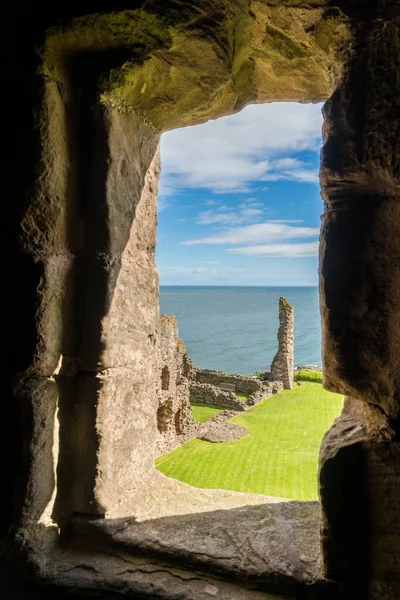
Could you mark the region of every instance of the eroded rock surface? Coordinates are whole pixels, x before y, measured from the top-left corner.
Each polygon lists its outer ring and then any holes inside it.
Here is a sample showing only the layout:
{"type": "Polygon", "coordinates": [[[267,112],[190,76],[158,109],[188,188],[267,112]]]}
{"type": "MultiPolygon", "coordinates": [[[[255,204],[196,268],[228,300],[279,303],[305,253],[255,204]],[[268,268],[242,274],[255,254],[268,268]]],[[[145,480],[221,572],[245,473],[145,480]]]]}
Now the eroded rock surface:
{"type": "Polygon", "coordinates": [[[294,378],[294,309],[292,305],[288,303],[284,297],[280,297],[279,302],[279,319],[278,342],[278,350],[272,362],[270,375],[272,380],[282,380],[284,389],[292,389],[294,378]]]}
{"type": "Polygon", "coordinates": [[[244,427],[228,421],[241,412],[229,411],[223,411],[205,423],[204,423],[197,434],[197,437],[202,440],[215,443],[232,442],[238,441],[248,434],[248,430],[244,427]]]}
{"type": "Polygon", "coordinates": [[[158,283],[154,260],[159,133],[230,114],[253,102],[326,100],[321,177],[325,207],[321,236],[320,284],[325,385],[376,411],[375,417],[356,409],[344,415],[326,437],[321,457],[322,534],[324,570],[340,583],[333,598],[343,597],[341,586],[352,586],[347,598],[395,600],[399,599],[398,452],[400,408],[400,268],[399,201],[400,153],[398,127],[400,109],[399,48],[399,4],[393,0],[336,3],[319,0],[224,0],[132,2],[130,10],[61,3],[9,6],[3,17],[3,83],[9,97],[5,126],[10,125],[19,152],[9,152],[4,175],[9,188],[7,232],[13,269],[7,288],[10,300],[9,382],[3,403],[2,532],[14,531],[15,553],[36,577],[73,591],[191,600],[213,597],[224,600],[266,597],[265,574],[278,596],[328,598],[326,588],[318,595],[311,582],[322,574],[306,549],[318,547],[318,535],[297,545],[298,532],[317,521],[318,507],[291,525],[283,509],[247,520],[241,508],[240,519],[209,518],[221,546],[229,548],[232,557],[215,555],[216,544],[201,531],[203,513],[176,532],[157,524],[170,538],[159,543],[175,561],[167,565],[155,551],[157,530],[141,530],[152,558],[133,555],[138,541],[134,527],[121,542],[125,552],[100,553],[90,538],[79,537],[80,548],[69,548],[72,518],[114,517],[200,513],[204,504],[222,509],[258,500],[185,488],[154,476],[153,461],[156,446],[159,364],[155,346],[158,324],[158,283]],[[217,578],[191,571],[189,553],[204,570],[219,569],[217,578]],[[285,584],[287,574],[303,586],[292,594],[285,584]],[[274,553],[265,557],[266,538],[274,553]],[[236,529],[231,539],[224,523],[236,529]]]}
{"type": "Polygon", "coordinates": [[[197,424],[191,416],[190,391],[190,381],[194,368],[183,343],[179,338],[176,319],[171,316],[162,315],[159,320],[158,334],[156,338],[156,349],[158,356],[158,376],[156,384],[158,400],[157,417],[157,425],[156,456],[166,453],[183,444],[195,436],[197,431],[197,424]]]}

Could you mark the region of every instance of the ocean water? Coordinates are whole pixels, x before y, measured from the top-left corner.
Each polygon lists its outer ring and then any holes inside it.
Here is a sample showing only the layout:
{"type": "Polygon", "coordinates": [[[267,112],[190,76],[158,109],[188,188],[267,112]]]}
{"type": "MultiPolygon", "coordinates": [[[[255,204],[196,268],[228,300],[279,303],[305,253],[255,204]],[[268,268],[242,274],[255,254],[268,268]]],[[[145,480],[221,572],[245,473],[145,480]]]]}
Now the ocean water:
{"type": "Polygon", "coordinates": [[[230,373],[249,374],[269,368],[278,346],[277,333],[279,324],[278,303],[280,296],[284,296],[295,308],[295,365],[306,364],[321,365],[321,331],[318,294],[318,289],[313,287],[250,287],[160,286],[160,314],[174,315],[178,320],[179,333],[193,361],[198,367],[219,370],[230,373]]]}

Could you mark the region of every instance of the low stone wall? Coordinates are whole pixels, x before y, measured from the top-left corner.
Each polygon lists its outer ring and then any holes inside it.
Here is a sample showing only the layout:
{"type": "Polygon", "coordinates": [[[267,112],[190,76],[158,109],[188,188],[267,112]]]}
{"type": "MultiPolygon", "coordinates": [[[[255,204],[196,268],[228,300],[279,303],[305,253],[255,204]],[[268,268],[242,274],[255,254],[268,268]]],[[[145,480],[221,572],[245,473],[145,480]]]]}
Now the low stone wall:
{"type": "Polygon", "coordinates": [[[240,393],[246,393],[250,394],[260,390],[263,388],[263,382],[258,379],[234,374],[234,375],[216,371],[203,369],[197,369],[196,382],[204,384],[209,384],[214,386],[218,386],[222,383],[231,383],[235,385],[235,391],[240,393]]]}
{"type": "Polygon", "coordinates": [[[269,397],[273,394],[272,387],[266,386],[261,389],[249,395],[248,399],[245,403],[247,407],[251,407],[257,404],[263,400],[269,397]]]}
{"type": "Polygon", "coordinates": [[[237,414],[237,412],[225,410],[220,413],[202,425],[202,426],[198,434],[199,439],[215,443],[234,442],[239,440],[250,433],[248,431],[245,427],[229,422],[229,420],[237,414]]]}
{"type": "Polygon", "coordinates": [[[282,380],[273,380],[275,381],[271,381],[270,383],[272,387],[272,394],[276,394],[280,392],[284,389],[284,386],[282,380]]]}
{"type": "Polygon", "coordinates": [[[209,406],[217,406],[223,408],[232,409],[238,411],[243,411],[246,409],[246,405],[236,396],[234,392],[225,391],[213,385],[206,383],[191,382],[190,387],[190,401],[191,403],[205,404],[209,406]]]}

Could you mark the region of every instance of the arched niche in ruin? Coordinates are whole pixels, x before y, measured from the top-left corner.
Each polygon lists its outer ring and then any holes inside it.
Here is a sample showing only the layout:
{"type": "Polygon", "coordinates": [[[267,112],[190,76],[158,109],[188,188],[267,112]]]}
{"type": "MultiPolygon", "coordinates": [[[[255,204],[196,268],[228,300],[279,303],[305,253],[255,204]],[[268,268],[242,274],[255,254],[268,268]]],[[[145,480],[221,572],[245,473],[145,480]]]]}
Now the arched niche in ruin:
{"type": "Polygon", "coordinates": [[[157,414],[157,427],[159,432],[163,433],[167,432],[174,420],[174,415],[173,411],[172,400],[168,399],[162,404],[158,407],[157,414]]]}
{"type": "MultiPolygon", "coordinates": [[[[31,22],[37,31],[25,37],[20,45],[26,52],[17,84],[33,106],[19,117],[22,182],[16,182],[16,236],[11,240],[16,277],[12,291],[17,299],[10,313],[15,321],[13,399],[6,408],[10,426],[7,436],[13,458],[6,472],[12,493],[5,498],[4,522],[17,530],[16,540],[45,578],[71,586],[58,545],[59,531],[72,531],[77,519],[115,519],[141,515],[145,491],[157,489],[164,500],[172,489],[154,470],[153,458],[157,427],[156,382],[160,376],[154,350],[158,311],[158,280],[154,262],[157,184],[159,175],[158,143],[161,132],[230,114],[250,103],[280,101],[313,102],[326,100],[321,179],[325,211],[322,219],[320,281],[325,386],[348,395],[345,411],[325,439],[321,459],[322,538],[324,574],[297,567],[293,585],[313,585],[326,575],[372,593],[375,585],[391,599],[400,533],[391,526],[400,521],[396,493],[399,469],[400,370],[400,332],[399,140],[396,130],[400,98],[398,71],[398,12],[393,2],[345,3],[223,0],[217,3],[207,2],[149,2],[139,9],[85,15],[67,14],[31,22]],[[49,570],[46,556],[57,556],[58,570],[49,570]]],[[[207,566],[193,550],[199,568],[229,570],[224,563],[207,566]]],[[[73,583],[91,586],[82,573],[73,583]]],[[[208,503],[224,508],[216,496],[208,503]]],[[[278,581],[272,566],[268,581],[278,581]]],[[[132,580],[130,589],[138,591],[138,583],[132,580]]]]}
{"type": "Polygon", "coordinates": [[[161,388],[164,392],[165,391],[169,390],[170,384],[170,371],[167,365],[162,368],[161,377],[161,388]]]}

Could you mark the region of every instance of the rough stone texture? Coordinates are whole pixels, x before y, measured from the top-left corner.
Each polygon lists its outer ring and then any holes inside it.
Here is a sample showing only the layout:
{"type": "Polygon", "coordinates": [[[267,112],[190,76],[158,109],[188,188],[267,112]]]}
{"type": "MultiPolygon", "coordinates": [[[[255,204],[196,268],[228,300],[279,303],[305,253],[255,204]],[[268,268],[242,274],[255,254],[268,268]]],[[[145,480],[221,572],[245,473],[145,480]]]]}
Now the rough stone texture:
{"type": "Polygon", "coordinates": [[[153,341],[157,325],[158,283],[154,262],[156,214],[155,203],[159,170],[158,136],[132,115],[125,115],[98,105],[84,109],[78,100],[75,108],[66,91],[59,91],[51,80],[46,85],[44,97],[47,121],[41,121],[43,171],[22,225],[24,251],[45,266],[37,291],[38,308],[35,315],[38,340],[32,359],[16,390],[27,438],[22,456],[24,465],[17,480],[17,493],[26,496],[18,519],[25,531],[34,531],[40,505],[45,519],[52,517],[64,522],[73,511],[100,515],[131,491],[142,474],[152,467],[155,439],[154,423],[156,410],[154,348],[153,341]],[[79,150],[70,155],[65,130],[70,130],[75,145],[82,141],[79,150]],[[132,150],[140,141],[143,153],[139,156],[132,150]]]}
{"type": "Polygon", "coordinates": [[[107,517],[111,519],[128,519],[133,516],[137,521],[147,521],[164,517],[192,514],[199,515],[208,512],[227,510],[242,507],[277,503],[286,501],[286,499],[255,494],[249,494],[225,490],[196,488],[172,478],[167,477],[156,470],[147,474],[142,481],[143,485],[137,488],[130,498],[125,498],[108,513],[107,517]]]}
{"type": "Polygon", "coordinates": [[[283,390],[283,382],[280,380],[276,380],[272,382],[271,381],[272,389],[272,393],[275,394],[276,394],[283,390]]]}
{"type": "Polygon", "coordinates": [[[320,491],[323,508],[322,533],[326,576],[353,584],[360,590],[360,598],[391,598],[390,587],[396,588],[400,579],[400,559],[397,551],[400,541],[400,525],[396,516],[399,504],[400,476],[400,443],[392,441],[394,432],[388,421],[381,412],[356,399],[346,398],[344,411],[323,439],[320,457],[320,491]]]}
{"type": "Polygon", "coordinates": [[[236,410],[244,410],[256,404],[269,397],[274,393],[280,392],[283,386],[280,379],[273,382],[258,380],[260,379],[234,374],[229,374],[222,372],[203,369],[197,369],[195,375],[196,381],[191,383],[191,401],[201,403],[229,408],[236,410]],[[241,405],[237,404],[238,399],[234,392],[223,391],[220,386],[227,383],[235,386],[235,392],[249,394],[248,399],[244,402],[240,400],[241,405]]]}
{"type": "MultiPolygon", "coordinates": [[[[400,427],[400,252],[399,217],[400,138],[398,134],[398,117],[400,110],[399,49],[400,29],[398,4],[379,0],[374,4],[366,3],[357,19],[360,26],[354,26],[352,50],[336,90],[324,108],[324,142],[321,159],[321,183],[325,209],[322,221],[320,252],[320,300],[323,336],[323,374],[325,387],[348,396],[344,413],[328,433],[321,449],[320,466],[321,495],[323,514],[322,536],[325,571],[333,577],[355,583],[361,598],[390,599],[400,596],[399,555],[399,480],[400,460],[398,443],[400,427]]],[[[343,6],[343,10],[354,18],[355,6],[343,6]]]]}
{"type": "Polygon", "coordinates": [[[210,384],[204,383],[191,382],[190,387],[190,402],[193,403],[203,404],[240,411],[244,411],[246,407],[244,402],[238,398],[234,392],[227,391],[223,390],[216,386],[210,384]]]}
{"type": "Polygon", "coordinates": [[[202,440],[215,443],[226,442],[234,442],[239,440],[248,434],[247,428],[228,422],[229,419],[240,413],[235,411],[223,411],[206,422],[199,430],[197,437],[202,440]]]}
{"type": "Polygon", "coordinates": [[[400,142],[396,127],[400,108],[398,70],[399,52],[398,48],[399,22],[392,19],[391,4],[380,1],[376,5],[375,21],[368,22],[367,31],[358,31],[354,42],[361,50],[352,54],[346,74],[337,90],[325,107],[324,144],[322,152],[321,179],[325,210],[322,221],[320,263],[321,310],[323,331],[324,385],[328,388],[379,406],[392,419],[400,419],[400,286],[400,241],[397,228],[400,207],[398,197],[400,170],[400,142]],[[361,120],[358,112],[361,105],[364,112],[361,120]]]}
{"type": "Polygon", "coordinates": [[[157,387],[158,404],[157,413],[157,427],[156,456],[166,453],[181,445],[196,435],[197,425],[191,415],[190,394],[190,382],[189,378],[194,368],[183,343],[179,338],[177,324],[174,317],[162,315],[159,320],[159,328],[157,338],[158,368],[157,387]]]}
{"type": "Polygon", "coordinates": [[[278,350],[272,362],[270,376],[272,380],[282,380],[284,389],[292,389],[294,380],[294,307],[288,303],[284,297],[280,297],[279,302],[279,316],[278,345],[278,350]]]}
{"type": "Polygon", "coordinates": [[[259,379],[235,374],[229,374],[222,372],[204,369],[198,369],[196,375],[196,381],[200,383],[206,383],[217,387],[223,383],[231,383],[235,385],[235,391],[241,393],[252,393],[261,390],[265,387],[268,388],[268,383],[260,381],[259,379]]]}
{"type": "MultiPolygon", "coordinates": [[[[154,342],[157,326],[158,281],[154,263],[156,214],[155,203],[159,165],[156,137],[142,125],[124,115],[107,115],[112,141],[109,146],[107,187],[104,192],[111,208],[107,209],[108,228],[100,221],[96,235],[95,223],[91,224],[93,255],[83,259],[83,270],[78,260],[77,273],[73,275],[76,287],[69,288],[66,300],[66,318],[76,326],[76,337],[67,337],[58,376],[60,436],[58,475],[60,483],[56,506],[63,518],[70,512],[103,513],[125,494],[129,494],[142,474],[152,467],[156,434],[154,424],[156,405],[155,385],[156,371],[154,342]],[[142,159],[133,158],[132,146],[141,136],[147,138],[143,146],[144,152],[142,159]],[[87,450],[84,440],[91,440],[91,451],[87,450]],[[134,190],[141,191],[135,203],[134,190]]],[[[93,202],[100,200],[94,188],[93,202]]]]}
{"type": "Polygon", "coordinates": [[[157,396],[158,362],[156,350],[158,291],[154,264],[156,157],[159,132],[230,114],[253,102],[288,100],[305,102],[326,100],[321,176],[325,206],[321,237],[320,281],[325,386],[361,403],[345,414],[327,437],[321,457],[323,568],[341,583],[331,598],[391,600],[399,599],[398,484],[397,475],[400,408],[400,295],[399,174],[399,4],[394,0],[367,0],[363,2],[202,0],[132,2],[124,13],[114,5],[10,4],[4,14],[2,45],[2,81],[8,97],[3,128],[10,127],[3,182],[6,187],[8,248],[4,260],[13,266],[7,284],[9,339],[5,345],[9,361],[3,404],[1,530],[13,533],[14,555],[41,581],[103,596],[114,594],[170,599],[257,598],[271,585],[278,596],[329,598],[330,589],[309,584],[296,548],[318,547],[315,519],[299,519],[297,530],[276,512],[271,522],[257,515],[249,534],[244,510],[233,522],[217,516],[218,551],[227,544],[234,558],[207,553],[202,527],[203,512],[184,532],[184,544],[191,544],[166,565],[152,547],[147,557],[101,553],[82,535],[79,549],[69,547],[73,512],[88,510],[91,517],[132,515],[201,512],[201,506],[237,502],[228,494],[188,489],[158,477],[152,469],[157,432],[157,396]],[[246,578],[246,564],[266,574],[265,556],[251,542],[262,530],[264,543],[272,523],[270,575],[267,584],[246,578]],[[232,546],[225,526],[243,527],[247,541],[239,551],[232,546]],[[216,579],[191,571],[191,554],[217,573],[216,579]],[[279,566],[283,563],[299,586],[290,594],[279,566]],[[304,540],[298,545],[289,543],[292,534],[304,540]]]}
{"type": "Polygon", "coordinates": [[[174,558],[189,559],[193,567],[210,575],[221,570],[237,573],[252,579],[254,584],[264,582],[266,590],[279,580],[287,594],[304,584],[313,584],[319,580],[319,542],[317,533],[319,520],[319,507],[317,502],[278,502],[226,510],[204,511],[199,519],[193,514],[147,520],[139,523],[128,519],[107,520],[89,523],[76,522],[75,528],[77,539],[83,533],[97,549],[122,552],[129,562],[129,555],[144,555],[156,552],[163,556],[166,562],[174,558]],[[215,556],[219,556],[218,567],[215,563],[215,556]]]}

